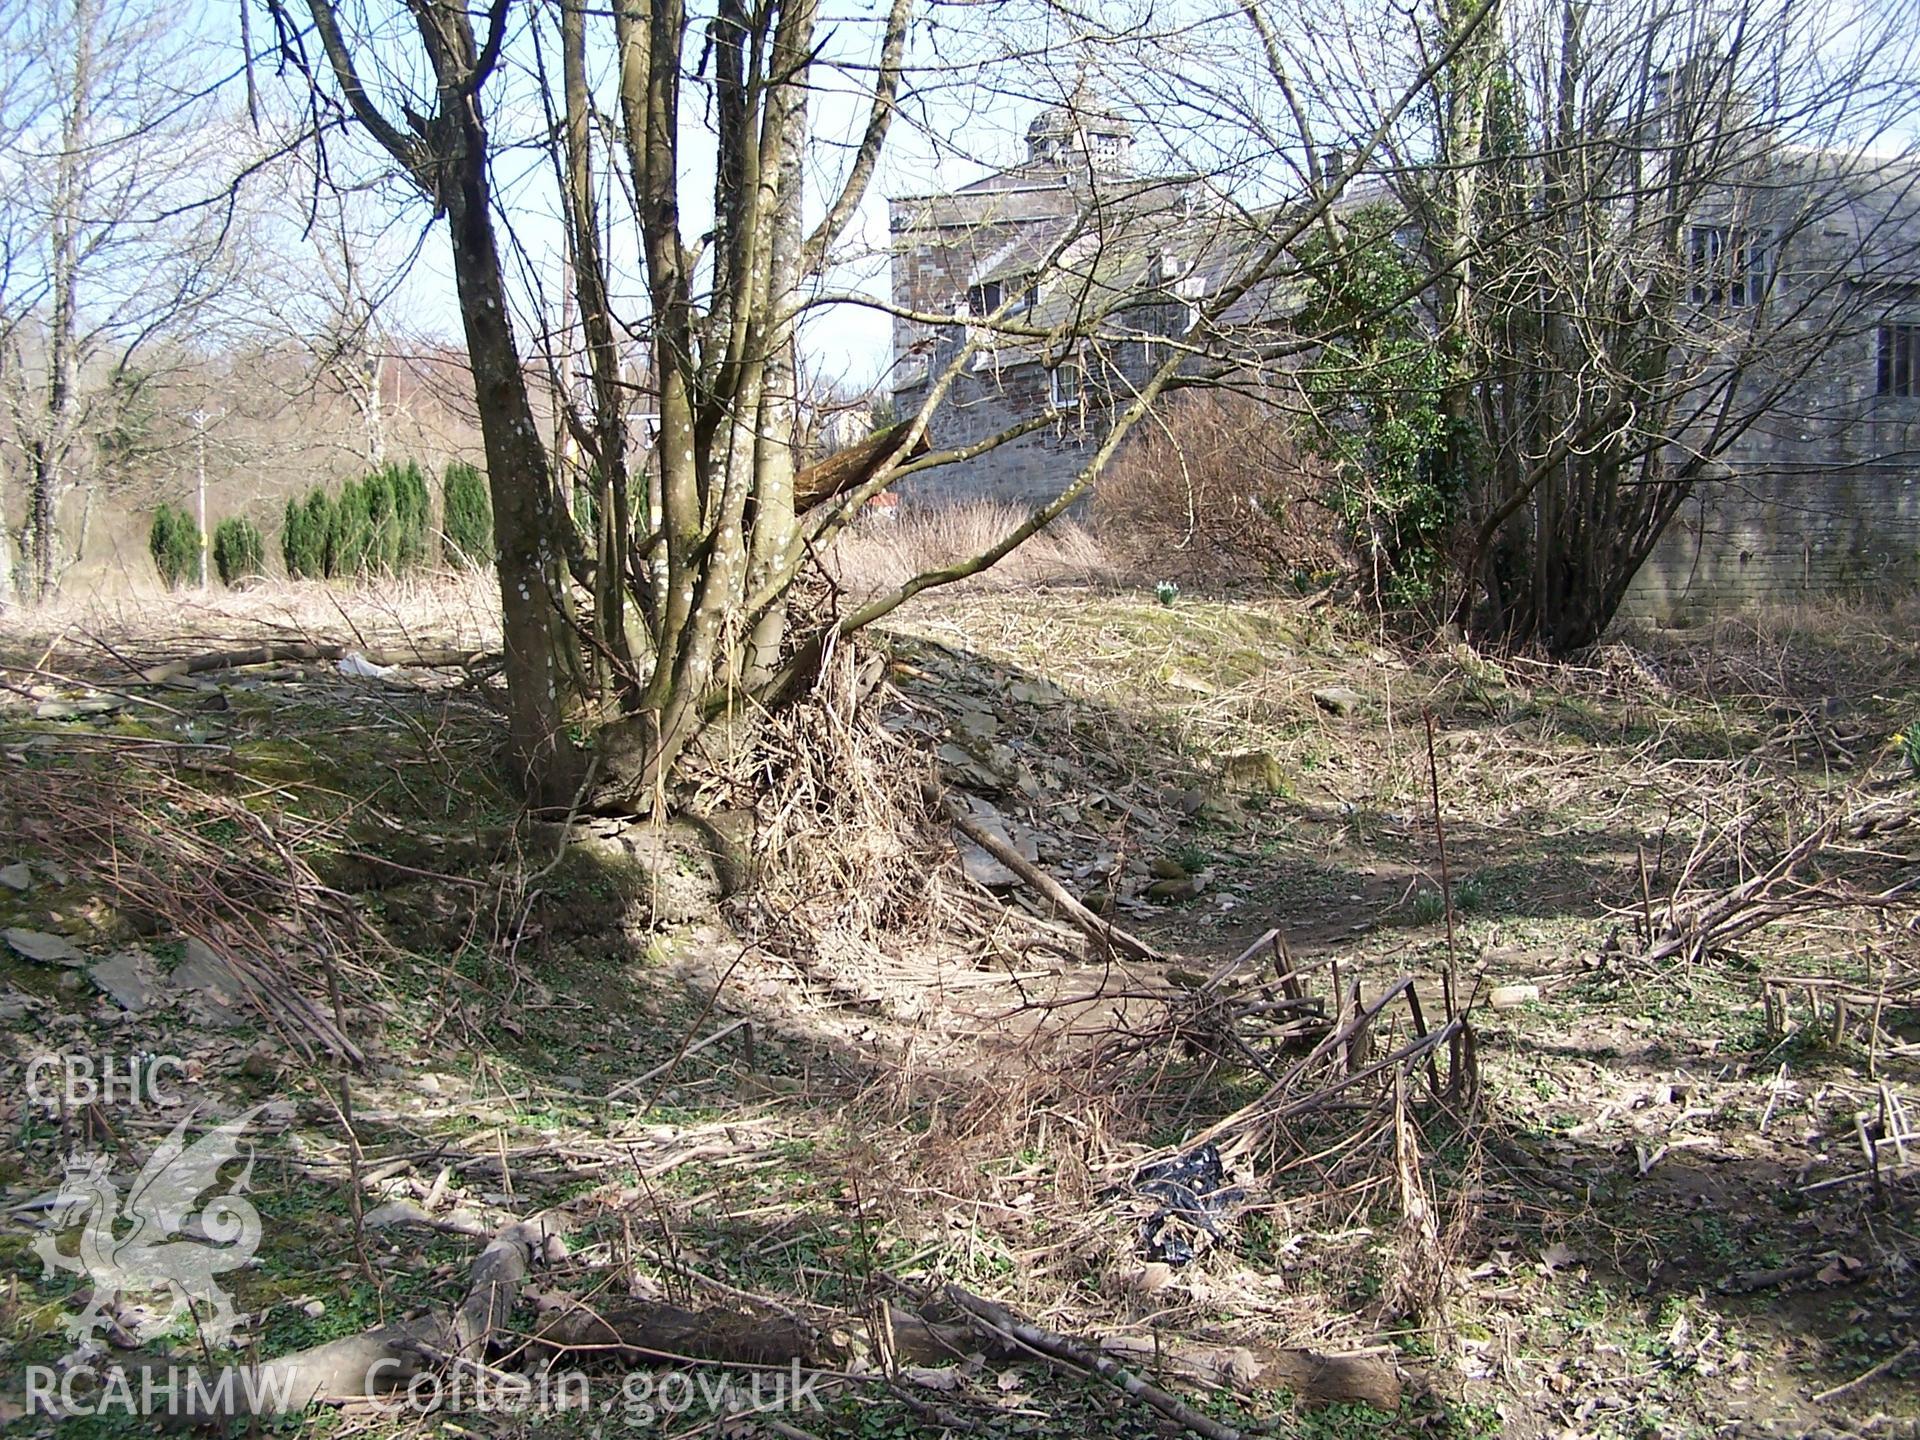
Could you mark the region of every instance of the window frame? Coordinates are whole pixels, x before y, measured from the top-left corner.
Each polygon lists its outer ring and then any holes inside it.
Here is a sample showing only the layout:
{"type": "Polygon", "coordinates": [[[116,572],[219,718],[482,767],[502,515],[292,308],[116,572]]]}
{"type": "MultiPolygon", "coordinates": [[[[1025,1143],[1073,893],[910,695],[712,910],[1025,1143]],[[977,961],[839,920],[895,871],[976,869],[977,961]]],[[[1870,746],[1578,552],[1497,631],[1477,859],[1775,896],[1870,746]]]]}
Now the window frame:
{"type": "Polygon", "coordinates": [[[1002,279],[993,279],[968,285],[965,301],[969,316],[977,319],[992,316],[1000,309],[1005,300],[1005,288],[1002,279]]]}
{"type": "Polygon", "coordinates": [[[1776,237],[1770,228],[1739,226],[1727,221],[1692,224],[1688,231],[1688,298],[1695,307],[1751,308],[1763,302],[1777,273],[1776,237]]]}
{"type": "Polygon", "coordinates": [[[1875,394],[1877,398],[1910,400],[1920,398],[1920,320],[1888,320],[1876,327],[1875,394]]]}
{"type": "Polygon", "coordinates": [[[1084,406],[1085,370],[1078,360],[1070,358],[1048,368],[1048,409],[1061,414],[1079,412],[1084,406]],[[1063,386],[1063,378],[1070,381],[1063,386]]]}

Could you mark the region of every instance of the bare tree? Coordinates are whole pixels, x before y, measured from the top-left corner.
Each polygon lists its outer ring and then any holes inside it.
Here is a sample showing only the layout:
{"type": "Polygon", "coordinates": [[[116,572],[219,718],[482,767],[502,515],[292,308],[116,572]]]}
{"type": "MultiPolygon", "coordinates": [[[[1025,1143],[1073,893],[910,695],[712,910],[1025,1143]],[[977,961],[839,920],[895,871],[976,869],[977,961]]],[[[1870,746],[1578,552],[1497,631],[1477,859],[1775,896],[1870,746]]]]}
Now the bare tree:
{"type": "Polygon", "coordinates": [[[580,545],[540,438],[509,320],[508,289],[490,207],[492,152],[483,99],[515,27],[539,23],[499,0],[479,36],[462,8],[427,0],[409,4],[431,92],[408,95],[391,55],[372,41],[380,20],[313,0],[307,8],[337,94],[358,125],[400,163],[448,219],[460,303],[487,441],[514,713],[513,737],[536,801],[575,800],[587,758],[567,733],[582,714],[634,716],[630,748],[641,757],[624,783],[634,804],[660,789],[683,747],[711,716],[718,691],[760,681],[781,645],[780,600],[794,572],[792,331],[799,274],[817,267],[869,182],[890,116],[909,6],[896,4],[882,45],[868,138],[819,230],[800,233],[808,81],[818,16],[812,0],[751,10],[725,0],[702,28],[680,3],[622,4],[609,16],[560,7],[561,188],[573,279],[591,375],[592,411],[579,436],[595,477],[599,534],[580,545]],[[630,493],[627,374],[617,342],[600,175],[622,164],[643,274],[658,444],[646,494],[630,493]],[[712,235],[700,242],[682,232],[682,89],[693,43],[711,47],[717,155],[712,235]],[[589,62],[611,56],[611,125],[590,95],[589,62]],[[584,617],[571,591],[573,556],[592,601],[584,617]],[[377,94],[362,69],[382,65],[387,93],[377,94]],[[590,41],[589,24],[611,21],[590,41]]]}
{"type": "MultiPolygon", "coordinates": [[[[1430,280],[1419,293],[1444,373],[1434,397],[1445,427],[1434,444],[1430,476],[1456,496],[1465,529],[1453,612],[1491,638],[1567,653],[1599,638],[1670,521],[1697,484],[1722,481],[1776,449],[1815,477],[1824,463],[1800,431],[1844,424],[1848,400],[1839,392],[1805,412],[1821,366],[1855,349],[1915,278],[1905,256],[1920,239],[1920,168],[1910,152],[1920,90],[1895,59],[1912,7],[1890,6],[1842,27],[1771,0],[1676,8],[1654,0],[1507,0],[1498,25],[1434,74],[1421,105],[1386,141],[1390,190],[1430,280]]],[[[1438,45],[1458,22],[1446,0],[1438,0],[1421,40],[1438,45]]]]}
{"type": "Polygon", "coordinates": [[[128,417],[126,401],[140,389],[139,359],[146,348],[185,329],[225,280],[221,207],[208,203],[226,188],[207,179],[226,168],[211,162],[220,132],[191,35],[181,15],[116,0],[24,0],[0,15],[3,125],[15,138],[0,163],[0,227],[8,238],[7,266],[0,284],[6,403],[25,476],[19,588],[36,599],[50,596],[77,545],[62,543],[61,501],[78,488],[90,504],[101,432],[128,417]]]}
{"type": "Polygon", "coordinates": [[[307,357],[308,374],[301,384],[276,383],[283,409],[326,410],[343,400],[358,421],[351,439],[327,429],[330,442],[347,448],[360,464],[377,468],[401,433],[406,315],[431,295],[419,261],[431,237],[431,221],[384,174],[352,172],[338,153],[324,157],[305,142],[299,123],[256,102],[269,155],[239,194],[238,223],[246,237],[247,263],[221,301],[222,333],[240,347],[297,348],[307,357]]]}

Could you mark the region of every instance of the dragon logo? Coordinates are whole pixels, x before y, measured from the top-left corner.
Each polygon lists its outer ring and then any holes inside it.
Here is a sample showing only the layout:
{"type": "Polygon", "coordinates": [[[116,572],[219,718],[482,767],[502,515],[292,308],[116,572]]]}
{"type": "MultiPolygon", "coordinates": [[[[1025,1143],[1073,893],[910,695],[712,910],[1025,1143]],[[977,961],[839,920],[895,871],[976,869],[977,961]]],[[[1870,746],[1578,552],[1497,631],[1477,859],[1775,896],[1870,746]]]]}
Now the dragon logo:
{"type": "Polygon", "coordinates": [[[188,1144],[185,1133],[191,1116],[182,1120],[155,1150],[133,1182],[123,1205],[106,1155],[81,1153],[71,1157],[45,1233],[34,1243],[47,1279],[62,1271],[83,1274],[92,1282],[88,1307],[64,1323],[70,1338],[82,1345],[119,1320],[115,1313],[122,1294],[170,1293],[170,1308],[132,1328],[134,1340],[145,1343],[166,1329],[182,1311],[188,1311],[209,1344],[226,1343],[241,1320],[214,1276],[249,1264],[262,1238],[258,1212],[242,1195],[250,1180],[253,1158],[250,1148],[243,1171],[192,1216],[200,1196],[218,1183],[220,1169],[239,1156],[244,1132],[265,1106],[261,1104],[188,1144]],[[81,1227],[75,1253],[60,1250],[59,1237],[78,1223],[81,1227]],[[190,1222],[202,1238],[175,1239],[190,1222]]]}

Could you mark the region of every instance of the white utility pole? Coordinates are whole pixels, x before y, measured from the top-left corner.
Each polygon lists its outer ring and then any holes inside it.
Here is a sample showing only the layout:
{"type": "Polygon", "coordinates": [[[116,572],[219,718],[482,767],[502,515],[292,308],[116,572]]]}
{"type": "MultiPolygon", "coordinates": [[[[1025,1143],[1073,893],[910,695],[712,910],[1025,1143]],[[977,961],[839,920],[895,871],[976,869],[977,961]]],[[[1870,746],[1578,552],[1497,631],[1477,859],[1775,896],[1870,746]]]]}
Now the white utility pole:
{"type": "Polygon", "coordinates": [[[198,587],[203,591],[208,589],[209,581],[206,491],[206,450],[205,431],[208,415],[204,408],[198,408],[189,416],[196,429],[197,445],[197,523],[199,532],[198,541],[198,587]]]}

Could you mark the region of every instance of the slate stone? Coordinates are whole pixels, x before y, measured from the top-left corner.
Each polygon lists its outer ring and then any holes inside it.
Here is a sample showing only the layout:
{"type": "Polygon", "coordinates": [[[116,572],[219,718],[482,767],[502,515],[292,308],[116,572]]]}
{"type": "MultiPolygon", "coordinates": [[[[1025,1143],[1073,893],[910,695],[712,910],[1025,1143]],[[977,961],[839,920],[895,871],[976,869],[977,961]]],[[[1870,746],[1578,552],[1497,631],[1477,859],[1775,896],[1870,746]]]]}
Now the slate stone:
{"type": "Polygon", "coordinates": [[[242,992],[239,982],[221,958],[201,941],[190,937],[185,944],[185,959],[168,977],[174,986],[186,992],[189,1005],[198,1011],[204,1023],[234,1027],[245,1022],[246,1017],[241,1008],[242,992]]]}
{"type": "Polygon", "coordinates": [[[62,936],[20,928],[8,928],[1,937],[10,948],[27,959],[40,963],[79,967],[87,964],[87,957],[62,936]]]}
{"type": "Polygon", "coordinates": [[[1013,889],[1019,882],[1018,877],[1003,864],[982,848],[972,843],[962,843],[960,850],[960,857],[964,871],[969,879],[987,889],[997,891],[1013,889]]]}
{"type": "Polygon", "coordinates": [[[25,862],[17,862],[0,868],[0,885],[17,892],[25,893],[31,886],[32,880],[30,868],[25,862]]]}
{"type": "MultiPolygon", "coordinates": [[[[1037,863],[1039,858],[1037,837],[1030,829],[1009,822],[991,805],[976,796],[967,798],[976,823],[1013,848],[1025,859],[1037,863]]],[[[1011,889],[1020,883],[1018,876],[985,849],[958,835],[961,860],[966,873],[976,883],[993,890],[1011,889]]]]}
{"type": "Polygon", "coordinates": [[[1019,704],[1045,708],[1060,705],[1068,698],[1064,691],[1049,681],[1041,679],[1033,681],[1015,681],[1009,686],[1008,693],[1010,699],[1019,704]]]}
{"type": "Polygon", "coordinates": [[[1337,686],[1318,689],[1313,692],[1313,699],[1321,709],[1340,717],[1348,717],[1357,712],[1365,703],[1365,697],[1353,690],[1337,686]]]}
{"type": "Polygon", "coordinates": [[[953,728],[962,735],[974,741],[990,741],[999,734],[999,720],[990,711],[970,705],[963,704],[952,717],[953,728]]]}
{"type": "Polygon", "coordinates": [[[144,956],[136,954],[120,954],[90,966],[86,973],[96,986],[123,1009],[131,1013],[142,1013],[155,1003],[156,984],[150,964],[144,956]]]}

